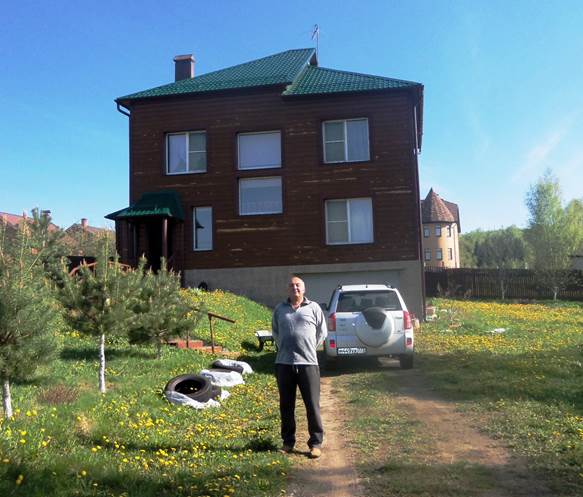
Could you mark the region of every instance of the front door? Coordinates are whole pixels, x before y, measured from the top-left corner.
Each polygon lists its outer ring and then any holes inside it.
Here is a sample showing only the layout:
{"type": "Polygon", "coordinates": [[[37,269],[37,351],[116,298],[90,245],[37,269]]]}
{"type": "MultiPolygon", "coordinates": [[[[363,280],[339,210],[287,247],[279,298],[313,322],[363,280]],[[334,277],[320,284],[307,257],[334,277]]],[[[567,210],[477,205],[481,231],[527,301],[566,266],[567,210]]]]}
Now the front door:
{"type": "Polygon", "coordinates": [[[153,271],[157,271],[160,269],[161,261],[163,254],[163,243],[162,220],[161,218],[152,218],[147,221],[145,226],[146,230],[146,240],[145,255],[149,266],[153,271]]]}

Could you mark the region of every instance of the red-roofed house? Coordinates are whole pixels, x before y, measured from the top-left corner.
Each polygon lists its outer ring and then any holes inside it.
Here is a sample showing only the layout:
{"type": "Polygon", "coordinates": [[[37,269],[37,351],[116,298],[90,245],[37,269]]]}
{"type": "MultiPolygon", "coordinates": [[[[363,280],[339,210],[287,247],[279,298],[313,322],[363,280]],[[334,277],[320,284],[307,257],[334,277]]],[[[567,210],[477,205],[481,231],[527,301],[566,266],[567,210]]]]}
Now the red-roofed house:
{"type": "Polygon", "coordinates": [[[460,267],[459,240],[459,234],[461,230],[458,205],[443,199],[431,188],[428,194],[421,204],[423,231],[423,254],[425,267],[445,267],[456,268],[460,267]]]}
{"type": "MultiPolygon", "coordinates": [[[[7,229],[16,231],[18,227],[23,221],[30,222],[32,218],[24,211],[22,215],[8,213],[0,211],[0,223],[4,224],[7,229]]],[[[58,226],[53,223],[50,223],[48,229],[52,232],[61,230],[58,226]]],[[[50,211],[46,210],[41,211],[41,215],[46,215],[50,216],[50,211]]]]}

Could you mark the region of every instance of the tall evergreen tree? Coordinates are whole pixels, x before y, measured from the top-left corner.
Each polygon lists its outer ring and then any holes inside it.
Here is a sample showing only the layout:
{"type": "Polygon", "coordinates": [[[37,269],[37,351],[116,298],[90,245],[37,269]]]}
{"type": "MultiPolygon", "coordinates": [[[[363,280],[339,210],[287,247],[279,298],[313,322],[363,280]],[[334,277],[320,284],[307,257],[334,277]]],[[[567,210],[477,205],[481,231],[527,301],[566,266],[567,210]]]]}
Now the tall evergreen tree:
{"type": "MultiPolygon", "coordinates": [[[[10,386],[12,380],[30,377],[34,372],[37,366],[50,360],[53,356],[56,346],[55,332],[62,323],[61,308],[50,289],[43,266],[43,259],[48,256],[46,245],[38,245],[38,238],[32,235],[30,222],[22,221],[14,238],[6,239],[6,226],[0,225],[0,377],[5,418],[9,418],[13,416],[10,386]]],[[[47,236],[45,225],[42,229],[38,227],[36,235],[47,236]]]]}
{"type": "Polygon", "coordinates": [[[106,363],[105,348],[106,336],[123,335],[127,333],[132,315],[131,307],[132,293],[133,289],[130,277],[131,271],[120,264],[117,255],[110,252],[110,246],[104,238],[99,248],[96,264],[92,267],[83,264],[77,273],[63,278],[64,284],[62,291],[63,301],[68,310],[67,315],[72,326],[82,333],[96,337],[99,342],[99,392],[106,393],[105,373],[106,363]]]}

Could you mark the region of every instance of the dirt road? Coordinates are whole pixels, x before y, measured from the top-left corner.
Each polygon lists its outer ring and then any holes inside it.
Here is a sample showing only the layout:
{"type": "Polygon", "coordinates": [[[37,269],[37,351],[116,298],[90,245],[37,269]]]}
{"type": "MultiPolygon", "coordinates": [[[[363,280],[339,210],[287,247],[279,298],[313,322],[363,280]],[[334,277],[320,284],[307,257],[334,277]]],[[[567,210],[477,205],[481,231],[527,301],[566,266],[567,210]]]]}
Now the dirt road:
{"type": "MultiPolygon", "coordinates": [[[[399,385],[396,393],[399,405],[414,418],[419,421],[419,429],[428,430],[434,435],[436,449],[422,464],[446,466],[463,463],[482,466],[494,475],[494,487],[479,493],[480,497],[553,497],[548,488],[529,472],[524,462],[510,453],[501,442],[490,438],[476,429],[465,416],[456,410],[454,404],[441,399],[433,389],[421,371],[417,370],[404,371],[394,367],[387,367],[385,373],[399,385]]],[[[297,413],[299,424],[297,449],[306,450],[292,455],[295,467],[290,476],[287,495],[293,497],[365,497],[366,493],[355,469],[354,454],[350,449],[346,435],[346,420],[339,396],[334,393],[336,377],[323,377],[322,382],[322,412],[326,434],[323,454],[320,460],[311,460],[307,458],[304,412],[303,405],[298,403],[297,413]]]]}
{"type": "Polygon", "coordinates": [[[307,437],[305,419],[305,411],[300,399],[297,404],[296,413],[298,421],[298,438],[296,446],[298,452],[290,456],[294,459],[296,466],[290,477],[286,496],[295,497],[359,497],[364,495],[359,485],[352,454],[346,447],[344,435],[345,420],[338,396],[333,393],[333,378],[323,376],[321,388],[321,409],[325,430],[325,438],[322,458],[315,460],[308,459],[307,437]]]}

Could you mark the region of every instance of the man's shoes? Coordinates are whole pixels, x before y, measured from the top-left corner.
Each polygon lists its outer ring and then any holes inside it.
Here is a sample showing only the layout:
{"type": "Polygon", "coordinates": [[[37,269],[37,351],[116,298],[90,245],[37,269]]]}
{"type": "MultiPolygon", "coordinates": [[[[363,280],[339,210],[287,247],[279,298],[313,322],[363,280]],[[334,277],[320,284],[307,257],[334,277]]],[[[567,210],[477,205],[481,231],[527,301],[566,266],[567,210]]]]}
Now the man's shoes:
{"type": "Polygon", "coordinates": [[[310,450],[309,456],[311,459],[315,459],[320,458],[322,452],[320,447],[311,447],[310,450]]]}
{"type": "Polygon", "coordinates": [[[293,446],[288,445],[284,444],[280,450],[281,453],[289,454],[293,452],[294,448],[293,446]]]}

